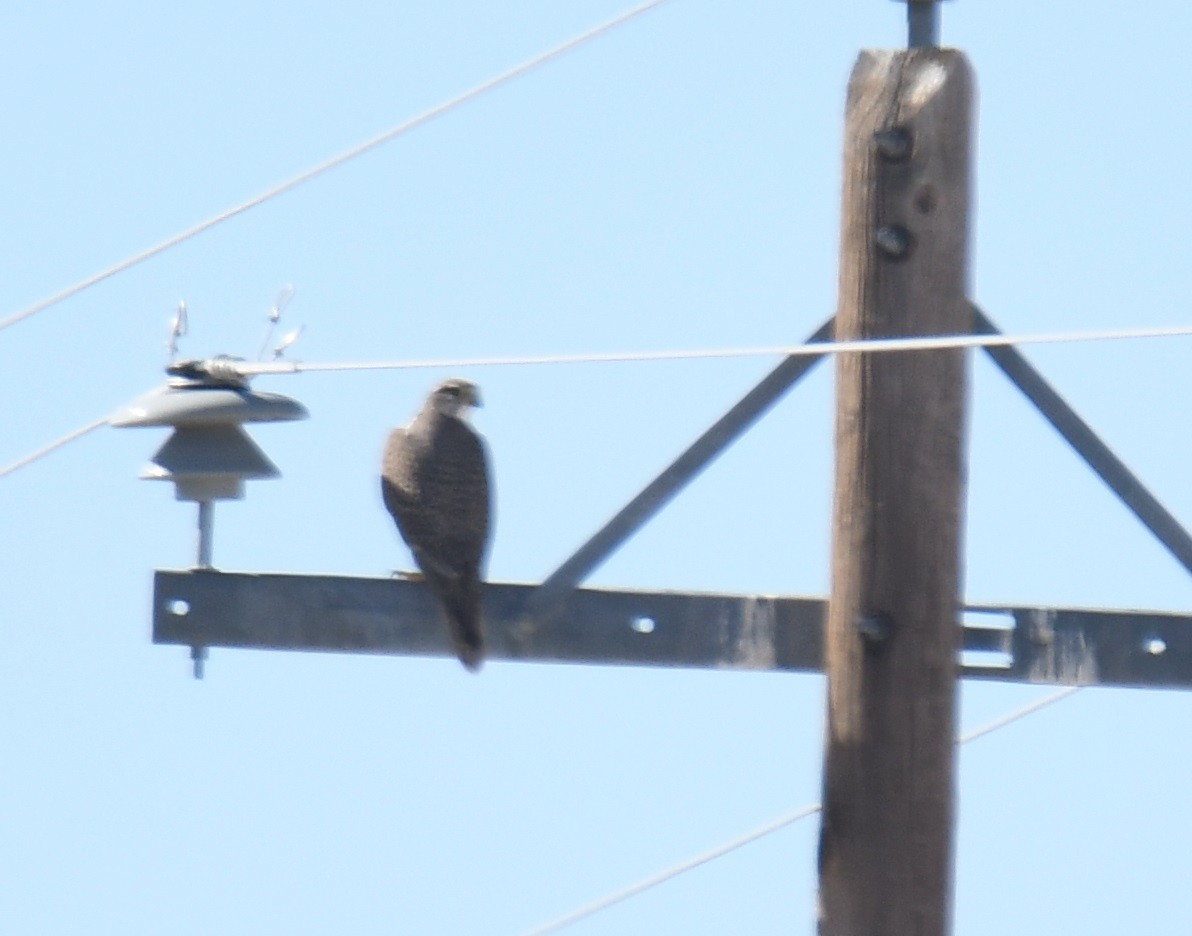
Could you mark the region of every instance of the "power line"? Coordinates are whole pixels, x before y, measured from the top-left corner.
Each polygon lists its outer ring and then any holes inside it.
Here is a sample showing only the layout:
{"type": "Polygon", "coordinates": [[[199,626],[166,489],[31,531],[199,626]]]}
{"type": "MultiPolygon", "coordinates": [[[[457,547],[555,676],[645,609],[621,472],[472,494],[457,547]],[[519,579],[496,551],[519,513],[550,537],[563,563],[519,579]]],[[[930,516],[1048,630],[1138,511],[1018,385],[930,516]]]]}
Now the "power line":
{"type": "Polygon", "coordinates": [[[646,362],[673,360],[727,359],[749,357],[816,356],[847,353],[877,353],[994,347],[1000,346],[1192,337],[1192,325],[1177,326],[1009,335],[1003,334],[971,334],[827,341],[788,346],[561,354],[516,356],[487,356],[360,362],[306,363],[296,361],[256,362],[224,361],[220,366],[242,377],[310,372],[545,365],[560,364],[646,362]]]}
{"type": "MultiPolygon", "coordinates": [[[[226,358],[217,358],[210,362],[212,374],[236,378],[314,372],[547,365],[727,359],[750,357],[782,357],[817,356],[847,353],[884,353],[1054,343],[1084,343],[1098,341],[1152,339],[1192,336],[1192,325],[1181,326],[1011,335],[1000,334],[958,335],[814,342],[793,346],[564,354],[529,356],[473,357],[399,360],[376,362],[309,363],[285,361],[269,362],[247,362],[226,358]]],[[[0,470],[0,479],[104,424],[105,420],[98,420],[0,470]]]]}
{"type": "MultiPolygon", "coordinates": [[[[746,834],[645,879],[523,934],[523,936],[546,936],[698,867],[820,812],[823,805],[817,803],[770,822],[746,834]]],[[[957,738],[957,745],[963,745],[989,734],[1072,695],[1080,690],[1080,686],[1069,686],[1025,706],[957,738]]]]}
{"type": "Polygon", "coordinates": [[[662,4],[666,0],[648,0],[563,43],[520,64],[326,161],[255,197],[219,214],[54,295],[21,310],[0,321],[1,330],[55,305],[107,279],[150,259],[167,250],[288,191],[415,128],[584,44],[662,4]]]}

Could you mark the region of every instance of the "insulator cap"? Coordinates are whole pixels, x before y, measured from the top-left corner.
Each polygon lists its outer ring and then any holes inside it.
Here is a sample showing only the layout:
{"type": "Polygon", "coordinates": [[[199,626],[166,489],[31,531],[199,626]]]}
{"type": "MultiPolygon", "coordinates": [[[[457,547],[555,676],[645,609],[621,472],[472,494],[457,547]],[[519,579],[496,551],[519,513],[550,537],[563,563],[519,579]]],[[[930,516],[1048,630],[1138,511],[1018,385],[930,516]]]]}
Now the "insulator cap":
{"type": "Polygon", "coordinates": [[[109,419],[109,424],[117,427],[218,425],[306,419],[309,412],[297,401],[279,394],[255,391],[247,388],[216,387],[188,384],[179,386],[171,383],[157,388],[118,409],[109,419]]]}

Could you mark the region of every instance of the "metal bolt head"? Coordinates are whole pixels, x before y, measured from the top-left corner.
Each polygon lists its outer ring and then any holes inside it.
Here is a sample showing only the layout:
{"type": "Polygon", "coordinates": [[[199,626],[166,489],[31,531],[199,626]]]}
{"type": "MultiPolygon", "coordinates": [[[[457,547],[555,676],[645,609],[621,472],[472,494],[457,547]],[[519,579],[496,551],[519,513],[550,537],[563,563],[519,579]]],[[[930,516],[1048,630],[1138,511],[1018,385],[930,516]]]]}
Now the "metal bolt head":
{"type": "Polygon", "coordinates": [[[859,635],[869,643],[881,643],[889,637],[891,626],[887,616],[880,614],[866,614],[858,617],[855,623],[855,627],[859,635]]]}
{"type": "Polygon", "coordinates": [[[874,135],[874,140],[877,151],[885,159],[892,162],[902,161],[908,157],[911,151],[912,138],[909,132],[901,128],[893,128],[877,131],[874,135]]]}
{"type": "Polygon", "coordinates": [[[909,254],[911,246],[911,236],[905,228],[894,225],[885,225],[875,230],[874,241],[877,247],[887,258],[898,260],[903,259],[909,254]]]}

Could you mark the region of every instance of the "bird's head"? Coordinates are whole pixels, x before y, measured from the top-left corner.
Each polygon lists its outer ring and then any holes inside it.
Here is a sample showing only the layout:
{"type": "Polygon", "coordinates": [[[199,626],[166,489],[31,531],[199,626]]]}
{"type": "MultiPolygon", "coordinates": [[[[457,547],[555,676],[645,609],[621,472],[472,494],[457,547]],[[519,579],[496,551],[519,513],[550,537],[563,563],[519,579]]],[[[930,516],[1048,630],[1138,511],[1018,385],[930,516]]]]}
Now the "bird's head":
{"type": "Polygon", "coordinates": [[[456,418],[465,416],[469,407],[480,407],[482,403],[478,387],[469,381],[458,378],[451,378],[437,385],[432,392],[428,401],[438,414],[456,418]]]}

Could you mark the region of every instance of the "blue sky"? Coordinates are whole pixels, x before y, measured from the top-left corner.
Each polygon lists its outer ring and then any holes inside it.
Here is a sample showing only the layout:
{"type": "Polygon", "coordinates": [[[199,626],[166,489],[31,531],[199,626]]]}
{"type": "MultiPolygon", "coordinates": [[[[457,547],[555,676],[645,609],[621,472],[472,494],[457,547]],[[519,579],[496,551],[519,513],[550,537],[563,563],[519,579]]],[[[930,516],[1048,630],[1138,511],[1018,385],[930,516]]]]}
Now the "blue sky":
{"type": "MultiPolygon", "coordinates": [[[[518,933],[819,799],[823,684],[820,677],[494,664],[472,678],[455,661],[213,651],[205,681],[191,681],[185,650],[149,644],[151,570],[191,563],[193,507],[136,475],[163,438],[159,430],[100,430],[0,482],[2,511],[0,855],[6,868],[0,918],[9,933],[518,933]]],[[[297,288],[281,328],[306,327],[293,357],[321,361],[782,345],[800,340],[834,310],[843,89],[858,48],[901,45],[904,9],[888,0],[728,4],[676,0],[380,149],[0,333],[4,465],[161,383],[167,323],[180,299],[191,309],[183,355],[254,354],[271,300],[285,282],[297,288]]],[[[0,14],[4,121],[0,317],[17,311],[250,197],[624,10],[615,2],[445,3],[8,5],[0,14]]],[[[1023,332],[1188,324],[1192,69],[1188,5],[1160,0],[1128,14],[1106,0],[1016,6],[961,0],[943,5],[943,38],[970,54],[979,87],[972,295],[1006,331],[1023,332]]],[[[961,752],[955,931],[967,934],[1182,932],[1186,913],[1190,696],[1170,691],[1086,690],[961,752]]],[[[496,472],[497,528],[490,577],[539,580],[774,364],[752,360],[476,369],[496,472]]],[[[973,602],[1189,610],[1192,583],[991,366],[973,357],[965,595],[973,602]]],[[[828,590],[832,409],[830,368],[822,367],[591,579],[608,586],[822,595],[828,590]]],[[[439,372],[398,371],[261,378],[255,386],[299,397],[312,419],[252,430],[284,475],[216,508],[215,562],[220,568],[382,576],[409,561],[380,503],[375,474],[385,431],[409,417],[439,372]]],[[[1030,348],[1028,355],[1179,518],[1190,523],[1187,339],[1030,348]]],[[[814,818],[575,926],[575,934],[814,932],[814,818]]],[[[964,684],[961,725],[971,728],[1049,692],[1032,686],[964,684]]]]}

